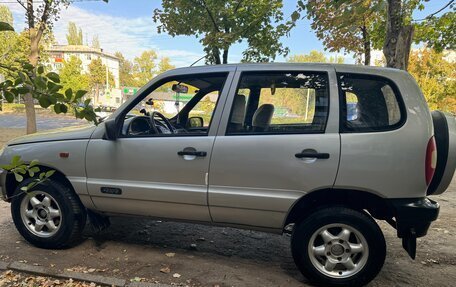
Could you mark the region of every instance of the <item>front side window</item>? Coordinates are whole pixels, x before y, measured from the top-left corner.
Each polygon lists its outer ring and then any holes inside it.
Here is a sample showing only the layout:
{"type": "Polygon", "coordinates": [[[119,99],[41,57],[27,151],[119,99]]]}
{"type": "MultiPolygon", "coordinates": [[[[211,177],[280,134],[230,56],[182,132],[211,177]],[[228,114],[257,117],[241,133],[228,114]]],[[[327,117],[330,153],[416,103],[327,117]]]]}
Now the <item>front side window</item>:
{"type": "Polygon", "coordinates": [[[243,73],[233,101],[226,135],[261,134],[319,133],[324,132],[329,110],[329,97],[328,78],[326,73],[312,72],[273,72],[261,73],[243,73]]]}
{"type": "Polygon", "coordinates": [[[362,75],[346,74],[338,74],[338,80],[341,99],[341,132],[363,132],[389,130],[399,126],[403,121],[401,105],[399,100],[399,92],[393,83],[386,79],[379,77],[362,75]]]}
{"type": "Polygon", "coordinates": [[[209,130],[218,100],[220,94],[223,88],[227,74],[222,72],[221,74],[179,76],[165,80],[149,93],[144,95],[138,103],[126,113],[124,120],[122,131],[122,136],[127,137],[160,136],[174,136],[207,135],[209,130]]]}

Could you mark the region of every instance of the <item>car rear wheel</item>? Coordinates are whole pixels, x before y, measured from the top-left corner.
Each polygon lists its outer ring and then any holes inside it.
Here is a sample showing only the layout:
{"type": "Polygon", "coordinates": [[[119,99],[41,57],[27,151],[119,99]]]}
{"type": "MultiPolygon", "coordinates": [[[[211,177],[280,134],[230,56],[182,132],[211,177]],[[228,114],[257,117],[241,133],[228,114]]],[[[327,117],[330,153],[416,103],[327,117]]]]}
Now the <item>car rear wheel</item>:
{"type": "Polygon", "coordinates": [[[383,234],[374,220],[365,213],[342,207],[333,207],[320,209],[295,226],[291,241],[292,252],[295,263],[306,278],[319,285],[326,286],[363,286],[372,280],[382,268],[386,254],[386,246],[383,234]]]}
{"type": "Polygon", "coordinates": [[[30,191],[26,193],[21,190],[21,187],[26,186],[31,182],[31,178],[23,181],[17,188],[12,199],[11,208],[12,217],[16,227],[20,234],[29,242],[37,247],[51,249],[58,249],[71,246],[80,241],[83,229],[86,222],[86,212],[80,201],[72,190],[55,180],[49,180],[36,186],[30,191]]]}

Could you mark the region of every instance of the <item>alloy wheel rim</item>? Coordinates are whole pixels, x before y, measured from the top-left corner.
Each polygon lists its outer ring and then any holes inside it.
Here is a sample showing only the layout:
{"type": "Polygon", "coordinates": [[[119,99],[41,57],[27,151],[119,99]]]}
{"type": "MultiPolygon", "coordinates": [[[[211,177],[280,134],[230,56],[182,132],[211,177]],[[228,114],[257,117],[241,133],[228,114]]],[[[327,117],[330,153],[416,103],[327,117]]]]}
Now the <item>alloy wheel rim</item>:
{"type": "Polygon", "coordinates": [[[41,191],[34,191],[25,195],[21,203],[20,210],[21,218],[27,230],[38,237],[47,238],[56,234],[60,228],[62,220],[62,214],[60,206],[54,198],[48,193],[41,191]]]}
{"type": "Polygon", "coordinates": [[[329,277],[339,279],[346,278],[354,275],[363,269],[367,262],[369,254],[369,248],[366,239],[358,230],[351,226],[344,224],[330,224],[322,227],[313,234],[309,242],[308,249],[309,258],[314,267],[323,274],[329,277]]]}

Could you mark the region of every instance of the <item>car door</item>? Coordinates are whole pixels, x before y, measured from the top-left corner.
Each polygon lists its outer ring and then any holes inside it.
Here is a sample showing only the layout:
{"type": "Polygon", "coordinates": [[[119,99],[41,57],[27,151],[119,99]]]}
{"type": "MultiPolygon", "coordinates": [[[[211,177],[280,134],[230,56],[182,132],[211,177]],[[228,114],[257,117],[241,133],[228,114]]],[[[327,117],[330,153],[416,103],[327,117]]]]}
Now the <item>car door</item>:
{"type": "Polygon", "coordinates": [[[209,205],[213,222],[234,224],[281,230],[288,212],[297,199],[317,189],[331,188],[335,181],[339,160],[340,140],[338,130],[338,111],[337,90],[334,69],[326,66],[274,65],[268,66],[239,66],[233,82],[215,142],[210,166],[209,187],[209,205]]]}
{"type": "MultiPolygon", "coordinates": [[[[139,93],[138,98],[125,104],[124,112],[118,112],[118,116],[123,116],[122,132],[116,140],[103,139],[103,133],[97,132],[88,144],[86,156],[86,166],[88,191],[97,209],[104,212],[203,221],[210,221],[207,200],[207,173],[216,131],[222,110],[217,105],[225,101],[233,75],[229,70],[205,73],[203,68],[201,74],[194,74],[201,68],[194,68],[190,74],[183,71],[160,81],[166,84],[153,83],[154,81],[139,93]],[[175,109],[185,110],[193,99],[191,94],[169,93],[171,83],[193,83],[194,98],[206,88],[210,89],[211,81],[218,85],[211,96],[204,99],[216,99],[203,106],[213,107],[208,114],[210,125],[194,131],[183,129],[184,123],[177,129],[176,134],[151,134],[140,130],[142,125],[147,124],[147,117],[138,115],[137,110],[144,108],[143,102],[138,103],[141,98],[148,104],[155,103],[150,112],[159,110],[165,115],[175,109]],[[138,119],[136,124],[130,121],[138,119]],[[130,109],[127,113],[125,109],[130,109]]],[[[175,123],[176,116],[170,121],[175,123]]],[[[203,119],[205,115],[203,110],[201,114],[203,119]]],[[[102,125],[98,128],[104,130],[102,125]]],[[[188,115],[184,119],[188,120],[188,115]]]]}

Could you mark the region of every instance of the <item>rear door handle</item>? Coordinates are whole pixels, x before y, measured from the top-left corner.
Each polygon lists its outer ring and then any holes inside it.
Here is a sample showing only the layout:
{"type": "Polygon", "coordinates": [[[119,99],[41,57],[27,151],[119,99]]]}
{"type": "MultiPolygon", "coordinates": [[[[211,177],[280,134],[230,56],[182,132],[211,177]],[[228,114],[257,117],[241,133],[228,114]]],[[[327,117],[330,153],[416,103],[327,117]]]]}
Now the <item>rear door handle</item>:
{"type": "Polygon", "coordinates": [[[203,151],[198,151],[182,150],[184,151],[179,151],[176,153],[180,156],[184,156],[187,155],[191,156],[204,157],[207,155],[207,152],[203,151]]]}
{"type": "Polygon", "coordinates": [[[302,152],[300,153],[296,153],[295,156],[297,158],[309,158],[324,159],[328,159],[330,158],[330,154],[328,153],[308,152],[302,152]]]}

